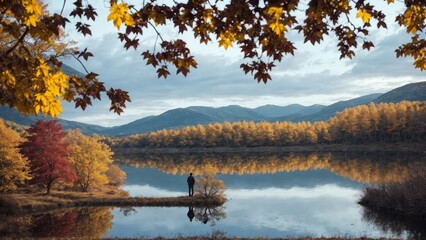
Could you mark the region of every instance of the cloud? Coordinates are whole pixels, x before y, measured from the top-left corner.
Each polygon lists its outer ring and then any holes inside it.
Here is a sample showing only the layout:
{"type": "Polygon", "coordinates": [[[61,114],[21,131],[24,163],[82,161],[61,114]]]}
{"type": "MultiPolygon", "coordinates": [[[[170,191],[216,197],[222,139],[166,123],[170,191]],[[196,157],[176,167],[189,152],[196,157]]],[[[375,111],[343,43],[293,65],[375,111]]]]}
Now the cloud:
{"type": "MultiPolygon", "coordinates": [[[[192,105],[219,106],[238,104],[248,107],[254,107],[267,104],[285,105],[295,103],[306,104],[330,104],[335,101],[344,100],[368,94],[387,91],[411,82],[425,81],[424,74],[412,67],[412,59],[396,59],[394,50],[410,38],[399,28],[392,28],[389,32],[374,31],[371,38],[377,46],[370,51],[356,50],[356,55],[352,60],[346,59],[340,61],[335,38],[327,36],[322,45],[303,44],[303,38],[293,33],[297,50],[294,56],[285,56],[282,62],[278,63],[271,74],[273,80],[265,84],[256,82],[250,74],[245,75],[239,66],[244,61],[238,47],[226,51],[218,47],[215,43],[206,46],[200,44],[191,34],[181,35],[187,42],[198,62],[198,68],[191,71],[187,77],[174,74],[174,69],[170,69],[172,74],[166,79],[158,79],[154,68],[147,66],[141,55],[142,49],[154,50],[156,36],[149,32],[142,38],[140,47],[136,52],[132,49],[126,51],[117,37],[117,33],[107,33],[80,41],[81,48],[86,47],[96,56],[86,63],[89,70],[100,74],[100,79],[108,87],[121,88],[129,92],[132,99],[121,118],[108,111],[110,104],[105,95],[102,102],[96,102],[84,112],[73,110],[73,104],[65,104],[62,118],[107,126],[121,125],[148,115],[157,115],[172,108],[185,107],[192,105]]],[[[176,37],[171,28],[165,27],[161,29],[167,37],[176,37]]],[[[80,70],[79,64],[68,59],[66,63],[80,70]]]]}

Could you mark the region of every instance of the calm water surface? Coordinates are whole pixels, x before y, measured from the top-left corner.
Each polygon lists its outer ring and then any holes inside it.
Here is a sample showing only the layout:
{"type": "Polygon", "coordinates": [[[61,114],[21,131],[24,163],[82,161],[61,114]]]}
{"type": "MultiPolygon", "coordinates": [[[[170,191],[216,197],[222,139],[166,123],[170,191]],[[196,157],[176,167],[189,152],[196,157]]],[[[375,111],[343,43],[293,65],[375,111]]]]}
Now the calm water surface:
{"type": "MultiPolygon", "coordinates": [[[[227,184],[226,196],[229,200],[224,206],[225,217],[217,221],[204,223],[196,218],[191,223],[187,216],[188,208],[135,208],[133,215],[125,217],[118,209],[114,210],[114,225],[107,235],[112,237],[117,236],[133,237],[140,236],[152,237],[161,235],[166,237],[210,234],[213,230],[220,230],[230,236],[251,237],[259,236],[268,237],[303,236],[331,236],[342,235],[361,236],[365,235],[376,236],[384,236],[382,232],[375,227],[365,223],[361,220],[362,210],[356,203],[362,184],[357,183],[336,175],[326,170],[315,170],[311,171],[268,174],[238,175],[222,175],[218,176],[227,184]]],[[[186,175],[170,175],[151,168],[139,168],[125,167],[126,172],[132,177],[133,173],[141,177],[130,182],[124,189],[130,192],[132,196],[181,196],[186,194],[186,175]],[[179,184],[166,184],[170,182],[179,184]]]]}
{"type": "Polygon", "coordinates": [[[117,160],[122,163],[122,168],[127,174],[127,185],[123,188],[133,196],[182,196],[187,194],[186,178],[189,172],[193,172],[196,176],[204,172],[214,174],[225,183],[227,202],[221,207],[215,209],[201,208],[192,208],[195,216],[191,222],[187,215],[190,209],[186,207],[163,208],[153,207],[125,208],[94,208],[69,210],[53,214],[43,214],[13,220],[7,225],[22,228],[14,231],[15,235],[11,235],[6,228],[0,227],[0,236],[16,236],[16,232],[22,233],[18,236],[41,236],[60,237],[64,236],[89,237],[169,237],[206,235],[246,237],[321,237],[345,236],[354,237],[406,237],[410,234],[404,224],[373,215],[357,204],[362,189],[365,185],[401,181],[409,174],[411,168],[424,164],[424,155],[392,154],[379,153],[375,154],[332,153],[286,154],[247,153],[243,154],[202,155],[176,154],[168,156],[156,155],[117,155],[117,160]],[[46,228],[50,224],[56,227],[46,228]]]}

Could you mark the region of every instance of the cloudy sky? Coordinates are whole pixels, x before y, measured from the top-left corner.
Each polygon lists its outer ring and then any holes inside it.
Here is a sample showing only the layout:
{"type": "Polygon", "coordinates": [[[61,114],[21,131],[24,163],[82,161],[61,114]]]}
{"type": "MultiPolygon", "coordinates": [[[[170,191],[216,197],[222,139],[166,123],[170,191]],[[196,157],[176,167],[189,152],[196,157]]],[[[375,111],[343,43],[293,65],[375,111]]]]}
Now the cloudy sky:
{"type": "MultiPolygon", "coordinates": [[[[89,70],[100,74],[100,80],[106,83],[107,87],[121,88],[129,92],[132,100],[120,117],[108,111],[110,103],[105,96],[101,102],[97,101],[85,111],[74,109],[74,104],[65,104],[61,118],[105,126],[121,125],[149,115],[157,115],[174,108],[181,108],[195,105],[216,107],[236,104],[251,108],[267,104],[271,104],[284,106],[289,104],[298,103],[303,105],[322,104],[327,105],[341,100],[345,100],[373,93],[382,93],[406,84],[426,80],[425,73],[414,69],[411,59],[396,59],[394,50],[411,37],[393,23],[394,16],[401,8],[396,5],[385,9],[388,19],[388,30],[372,31],[371,37],[376,47],[369,51],[356,50],[356,56],[351,60],[340,60],[335,38],[329,37],[320,45],[303,44],[303,39],[293,30],[287,36],[296,43],[297,50],[294,56],[287,56],[273,71],[271,75],[273,80],[266,84],[255,81],[251,75],[245,75],[239,66],[242,62],[242,55],[237,48],[225,50],[213,42],[206,46],[198,44],[198,40],[194,40],[191,34],[180,35],[172,28],[163,26],[159,29],[163,37],[168,40],[180,37],[187,41],[192,53],[198,62],[198,68],[191,71],[187,77],[172,75],[165,79],[158,79],[154,68],[146,65],[140,53],[146,49],[153,50],[155,43],[155,34],[147,32],[141,41],[141,45],[137,51],[124,49],[117,37],[117,32],[112,23],[106,21],[108,13],[107,2],[93,1],[92,5],[97,9],[99,15],[97,23],[91,23],[93,36],[84,38],[74,32],[72,23],[66,27],[70,38],[77,40],[80,49],[88,48],[94,55],[85,65],[89,70]]],[[[49,0],[50,12],[59,12],[61,8],[61,1],[49,0]]],[[[65,63],[83,72],[82,68],[74,59],[64,59],[65,63]]],[[[68,1],[68,13],[71,5],[68,1]]],[[[135,5],[142,4],[138,0],[135,5]]]]}

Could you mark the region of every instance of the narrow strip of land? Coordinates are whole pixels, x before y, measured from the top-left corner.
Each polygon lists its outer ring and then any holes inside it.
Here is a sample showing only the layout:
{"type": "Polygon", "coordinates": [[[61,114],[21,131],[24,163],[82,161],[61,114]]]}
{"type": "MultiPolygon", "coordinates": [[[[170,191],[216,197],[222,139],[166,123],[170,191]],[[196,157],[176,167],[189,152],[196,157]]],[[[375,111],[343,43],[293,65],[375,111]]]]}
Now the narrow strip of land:
{"type": "Polygon", "coordinates": [[[347,151],[364,152],[409,152],[426,153],[426,143],[416,142],[418,143],[388,143],[366,144],[367,145],[359,144],[355,145],[347,144],[323,144],[301,145],[277,147],[221,147],[203,148],[199,147],[189,148],[114,148],[114,151],[118,153],[130,153],[128,154],[137,153],[163,153],[167,154],[176,153],[228,153],[235,152],[239,153],[250,152],[343,152],[347,151]]]}
{"type": "Polygon", "coordinates": [[[54,191],[48,195],[41,193],[24,193],[8,194],[0,197],[0,213],[5,214],[20,214],[35,213],[64,208],[77,207],[102,206],[119,207],[155,206],[162,207],[217,206],[222,205],[226,200],[226,199],[219,197],[204,198],[196,195],[192,197],[187,196],[169,197],[134,197],[111,195],[104,193],[85,193],[54,191]]]}

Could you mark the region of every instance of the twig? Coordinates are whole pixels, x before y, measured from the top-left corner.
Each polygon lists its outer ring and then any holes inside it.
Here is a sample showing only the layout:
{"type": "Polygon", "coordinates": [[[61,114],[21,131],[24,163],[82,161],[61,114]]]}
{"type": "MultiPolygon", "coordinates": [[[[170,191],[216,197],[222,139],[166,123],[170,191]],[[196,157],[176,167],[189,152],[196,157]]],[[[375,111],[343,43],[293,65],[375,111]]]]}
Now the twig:
{"type": "Polygon", "coordinates": [[[77,60],[81,65],[84,69],[87,74],[89,74],[88,70],[87,69],[78,57],[77,57],[73,54],[70,55],[77,60]]]}
{"type": "Polygon", "coordinates": [[[66,3],[66,0],[64,0],[63,3],[62,8],[60,14],[62,16],[66,3]]]}
{"type": "Polygon", "coordinates": [[[0,56],[0,59],[12,52],[18,45],[19,44],[22,42],[25,37],[29,32],[29,28],[27,26],[25,31],[18,40],[15,44],[14,46],[13,46],[0,56]]]}

